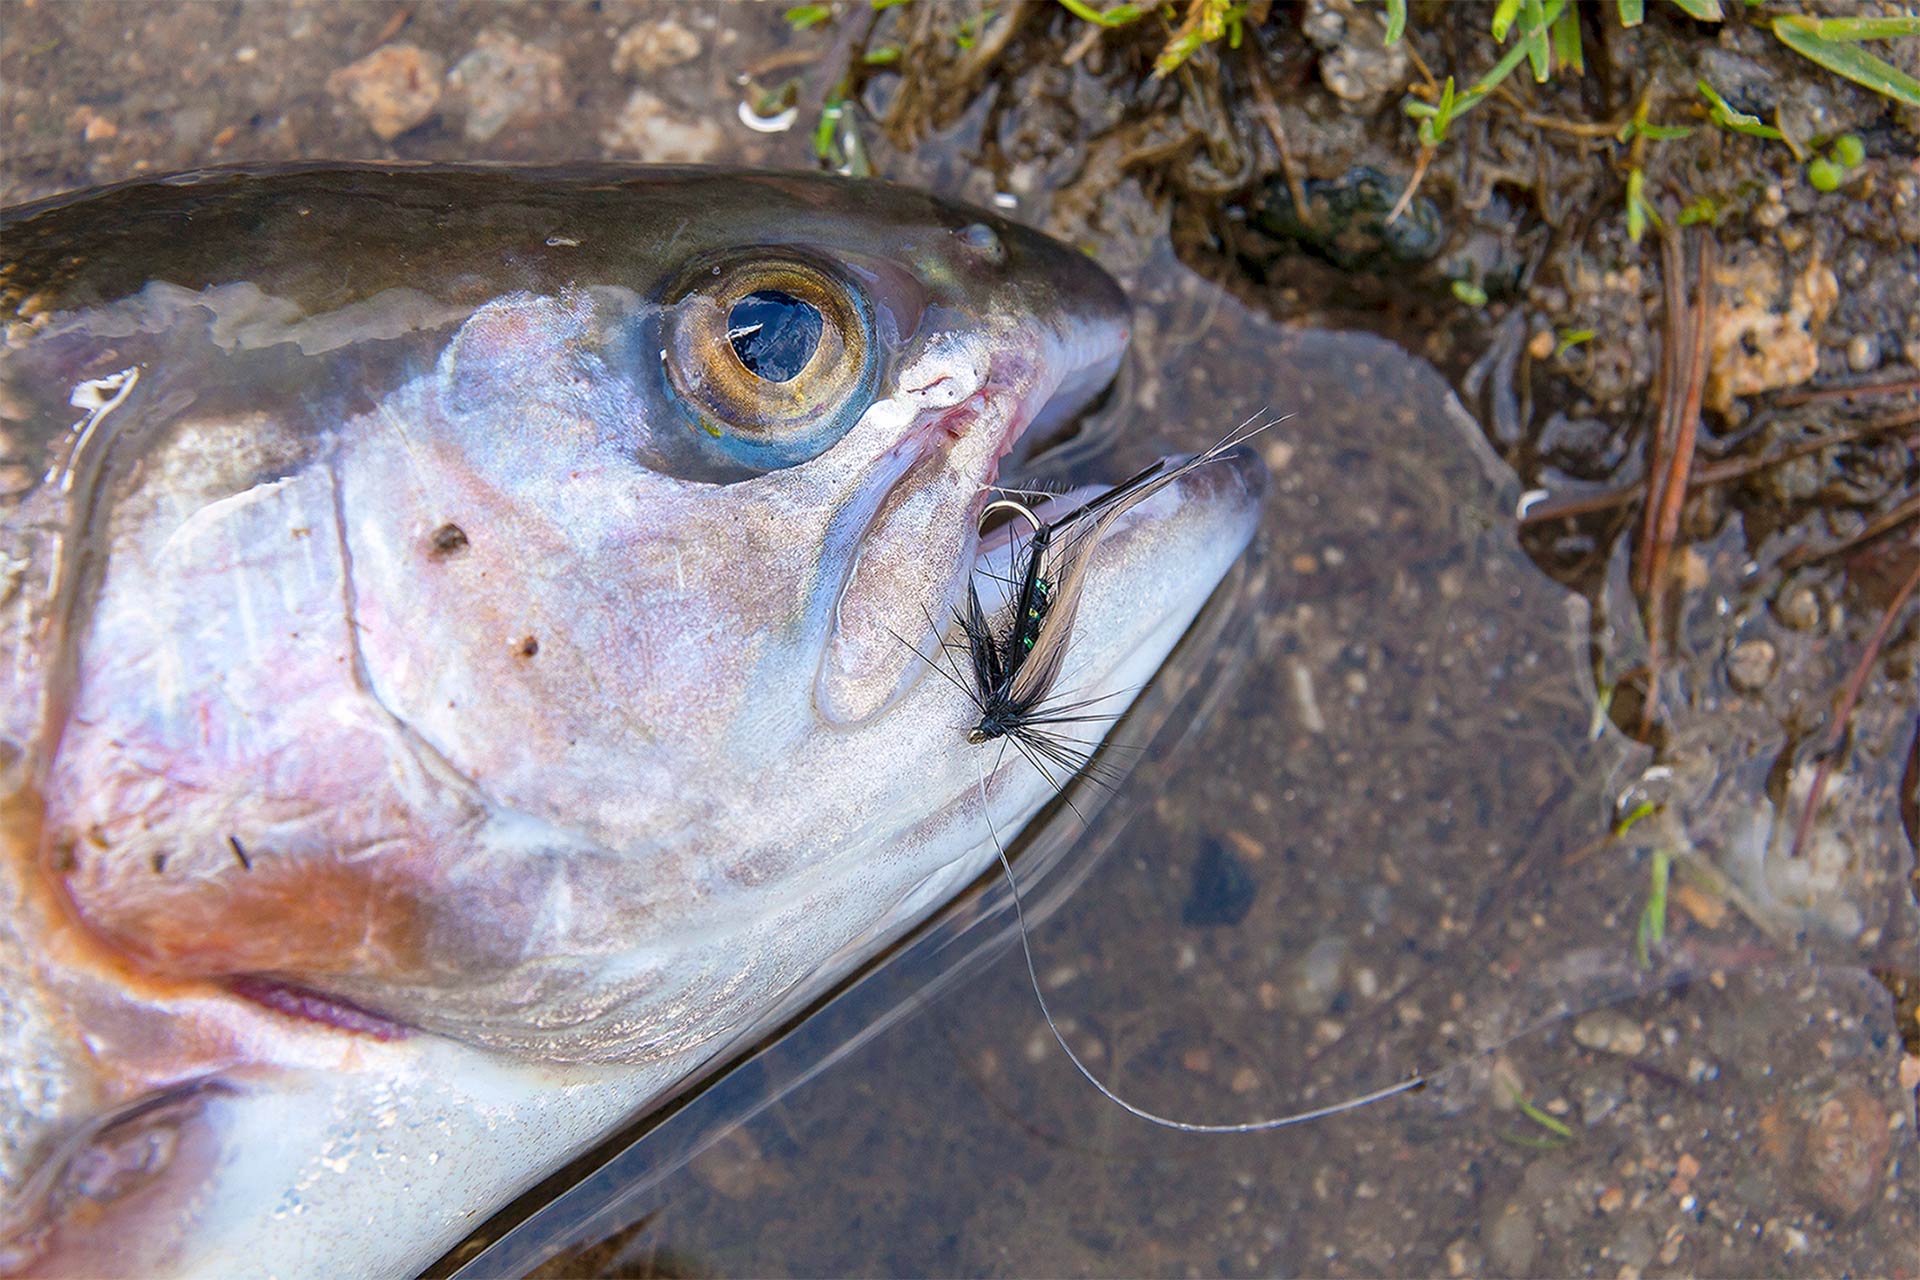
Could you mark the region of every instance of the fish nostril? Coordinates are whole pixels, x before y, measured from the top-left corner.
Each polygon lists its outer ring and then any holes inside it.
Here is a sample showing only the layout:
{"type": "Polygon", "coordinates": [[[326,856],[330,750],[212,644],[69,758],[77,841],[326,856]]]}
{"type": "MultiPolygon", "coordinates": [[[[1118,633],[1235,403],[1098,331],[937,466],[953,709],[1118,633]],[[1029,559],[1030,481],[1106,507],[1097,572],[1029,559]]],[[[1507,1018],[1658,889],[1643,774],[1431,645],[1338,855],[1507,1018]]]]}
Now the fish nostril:
{"type": "Polygon", "coordinates": [[[984,261],[995,264],[1005,262],[1006,248],[999,235],[990,227],[983,223],[973,222],[953,233],[961,243],[984,261]]]}

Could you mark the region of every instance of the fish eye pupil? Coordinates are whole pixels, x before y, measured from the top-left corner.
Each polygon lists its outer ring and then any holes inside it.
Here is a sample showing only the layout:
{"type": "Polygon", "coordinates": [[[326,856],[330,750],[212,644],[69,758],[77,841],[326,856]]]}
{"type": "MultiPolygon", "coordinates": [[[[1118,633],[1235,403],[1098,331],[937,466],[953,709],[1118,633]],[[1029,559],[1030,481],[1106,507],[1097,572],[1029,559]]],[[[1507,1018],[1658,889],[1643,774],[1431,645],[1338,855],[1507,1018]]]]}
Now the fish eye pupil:
{"type": "Polygon", "coordinates": [[[821,312],[814,306],[781,290],[765,289],[749,293],[734,304],[728,314],[728,339],[741,364],[751,373],[769,382],[784,383],[796,377],[810,362],[821,340],[824,322],[821,312]]]}

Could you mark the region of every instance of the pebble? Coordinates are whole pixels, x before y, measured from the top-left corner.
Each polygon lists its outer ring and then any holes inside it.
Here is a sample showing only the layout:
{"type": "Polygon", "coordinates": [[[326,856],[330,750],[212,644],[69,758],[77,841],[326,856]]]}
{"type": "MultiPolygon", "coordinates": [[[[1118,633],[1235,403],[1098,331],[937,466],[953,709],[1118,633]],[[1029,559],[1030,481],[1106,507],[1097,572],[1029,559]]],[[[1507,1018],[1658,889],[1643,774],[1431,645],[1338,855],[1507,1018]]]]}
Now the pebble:
{"type": "Polygon", "coordinates": [[[448,87],[461,95],[465,103],[465,137],[474,142],[489,142],[510,124],[523,125],[562,111],[567,105],[564,80],[565,66],[562,57],[494,27],[481,32],[473,48],[456,64],[448,78],[448,87]]]}
{"type": "Polygon", "coordinates": [[[1303,35],[1320,50],[1319,73],[1325,87],[1349,109],[1365,112],[1371,110],[1406,85],[1410,67],[1406,42],[1386,45],[1384,18],[1352,0],[1309,0],[1299,24],[1303,35]]]}
{"type": "Polygon", "coordinates": [[[1616,1111],[1624,1100],[1623,1092],[1616,1083],[1589,1083],[1582,1086],[1579,1099],[1581,1117],[1584,1124],[1590,1126],[1597,1124],[1616,1111]]]}
{"type": "Polygon", "coordinates": [[[1881,345],[1878,335],[1858,334],[1849,340],[1846,349],[1846,358],[1848,366],[1852,371],[1862,373],[1871,371],[1879,367],[1882,357],[1881,345]]]}
{"type": "Polygon", "coordinates": [[[1887,1162],[1891,1138],[1887,1112],[1880,1102],[1863,1088],[1853,1085],[1826,1099],[1816,1110],[1808,1127],[1803,1157],[1807,1185],[1820,1204],[1842,1220],[1859,1216],[1875,1201],[1887,1162]]]}
{"type": "Polygon", "coordinates": [[[751,1132],[744,1128],[734,1128],[726,1133],[721,1139],[692,1159],[689,1166],[694,1177],[711,1190],[730,1200],[744,1201],[785,1184],[789,1177],[778,1165],[769,1162],[751,1132]]]}
{"type": "Polygon", "coordinates": [[[601,134],[601,143],[610,154],[666,163],[692,163],[706,160],[725,143],[725,136],[719,125],[708,119],[687,118],[676,115],[661,98],[644,89],[636,89],[631,94],[615,123],[601,134]]]}
{"type": "Polygon", "coordinates": [[[1621,1266],[1643,1271],[1653,1260],[1658,1245],[1650,1227],[1642,1218],[1633,1218],[1625,1222],[1608,1248],[1608,1258],[1621,1266]]]}
{"type": "Polygon", "coordinates": [[[1807,631],[1816,626],[1820,619],[1821,610],[1818,595],[1810,585],[1802,582],[1790,584],[1776,599],[1773,611],[1783,625],[1797,631],[1807,631]]]}
{"type": "Polygon", "coordinates": [[[1728,678],[1735,688],[1747,692],[1756,692],[1764,688],[1773,677],[1777,664],[1777,655],[1774,645],[1766,640],[1757,638],[1744,641],[1734,646],[1727,659],[1728,678]]]}
{"type": "Polygon", "coordinates": [[[1571,1034],[1577,1043],[1591,1050],[1623,1056],[1637,1056],[1646,1050],[1647,1040],[1644,1030],[1634,1021],[1618,1011],[1602,1009],[1585,1014],[1574,1023],[1571,1034]]]}
{"type": "Polygon", "coordinates": [[[437,55],[406,42],[383,45],[364,57],[334,72],[328,79],[328,92],[349,104],[381,141],[389,141],[427,120],[437,108],[442,94],[443,62],[437,55]]]}
{"type": "Polygon", "coordinates": [[[1330,1009],[1341,985],[1348,949],[1345,940],[1337,936],[1320,937],[1294,964],[1285,995],[1286,1004],[1295,1014],[1303,1018],[1321,1015],[1330,1009]]]}
{"type": "Polygon", "coordinates": [[[1510,1202],[1499,1212],[1485,1232],[1483,1242],[1492,1270],[1506,1275],[1523,1276],[1532,1274],[1538,1251],[1538,1232],[1532,1216],[1524,1206],[1517,1202],[1510,1202]]]}
{"type": "Polygon", "coordinates": [[[637,79],[692,60],[701,53],[701,42],[693,32],[671,17],[654,21],[637,23],[623,34],[616,44],[612,61],[613,71],[637,79]]]}

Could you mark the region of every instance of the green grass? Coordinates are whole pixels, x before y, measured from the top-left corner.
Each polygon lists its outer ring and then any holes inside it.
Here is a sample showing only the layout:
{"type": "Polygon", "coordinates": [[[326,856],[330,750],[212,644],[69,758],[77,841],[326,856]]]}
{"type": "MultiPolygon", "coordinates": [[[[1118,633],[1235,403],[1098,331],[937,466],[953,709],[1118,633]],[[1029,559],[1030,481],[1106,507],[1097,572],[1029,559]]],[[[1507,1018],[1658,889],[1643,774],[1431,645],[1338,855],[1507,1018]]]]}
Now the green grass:
{"type": "Polygon", "coordinates": [[[1865,41],[1920,36],[1920,16],[1908,17],[1844,19],[1819,19],[1796,15],[1775,17],[1771,27],[1776,38],[1795,52],[1841,76],[1890,99],[1911,106],[1920,107],[1920,81],[1859,46],[1865,41]]]}
{"type": "Polygon", "coordinates": [[[1650,969],[1652,965],[1652,950],[1665,940],[1668,908],[1668,897],[1672,860],[1671,852],[1656,849],[1653,855],[1648,900],[1640,916],[1635,939],[1635,958],[1641,969],[1650,969]]]}

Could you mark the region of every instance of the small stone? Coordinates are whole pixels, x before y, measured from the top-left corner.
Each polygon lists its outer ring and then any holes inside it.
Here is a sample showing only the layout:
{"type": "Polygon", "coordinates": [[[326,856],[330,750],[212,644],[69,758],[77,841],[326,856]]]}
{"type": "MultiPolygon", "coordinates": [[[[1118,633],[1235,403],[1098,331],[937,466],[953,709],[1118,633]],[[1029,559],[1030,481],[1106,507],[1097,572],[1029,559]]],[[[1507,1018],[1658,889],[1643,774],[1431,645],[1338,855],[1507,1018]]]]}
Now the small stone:
{"type": "Polygon", "coordinates": [[[1210,1073],[1212,1064],[1211,1052],[1201,1046],[1183,1051],[1181,1061],[1183,1068],[1191,1073],[1204,1075],[1210,1073]]]}
{"type": "Polygon", "coordinates": [[[86,142],[99,142],[113,139],[119,132],[117,125],[107,117],[95,114],[89,116],[83,130],[83,136],[86,142]]]}
{"type": "Polygon", "coordinates": [[[1617,1110],[1624,1099],[1620,1088],[1611,1082],[1601,1083],[1587,1083],[1582,1087],[1579,1100],[1581,1117],[1584,1124],[1590,1126],[1596,1125],[1617,1110]]]}
{"type": "Polygon", "coordinates": [[[1886,1108],[1862,1087],[1852,1086],[1825,1100],[1816,1110],[1808,1129],[1804,1150],[1806,1182],[1816,1199],[1839,1219],[1846,1220],[1860,1215],[1875,1201],[1886,1167],[1891,1138],[1886,1108]]]}
{"type": "Polygon", "coordinates": [[[1483,1243],[1493,1270],[1502,1274],[1521,1276],[1532,1274],[1538,1251],[1538,1232],[1531,1214],[1519,1202],[1510,1202],[1495,1218],[1483,1237],[1483,1243]]]}
{"type": "Polygon", "coordinates": [[[1609,1214],[1617,1212],[1624,1206],[1626,1199],[1624,1189],[1616,1185],[1606,1188],[1597,1199],[1597,1207],[1601,1212],[1609,1214]]]}
{"type": "Polygon", "coordinates": [[[1608,1257],[1622,1267],[1641,1272],[1651,1263],[1656,1253],[1657,1243],[1647,1222],[1639,1218],[1632,1218],[1624,1224],[1608,1248],[1608,1257]]]}
{"type": "Polygon", "coordinates": [[[567,104],[564,80],[565,64],[561,56],[494,27],[480,33],[473,49],[456,64],[448,78],[448,87],[462,96],[466,105],[465,136],[475,142],[489,142],[509,125],[525,125],[562,111],[567,104]]]}
{"type": "Polygon", "coordinates": [[[671,17],[655,21],[638,23],[626,31],[616,44],[611,67],[617,73],[639,78],[693,60],[701,51],[701,42],[693,32],[671,17]]]}
{"type": "Polygon", "coordinates": [[[1543,361],[1552,356],[1556,346],[1556,338],[1551,330],[1543,329],[1536,332],[1529,341],[1527,349],[1529,356],[1538,361],[1543,361]]]}
{"type": "Polygon", "coordinates": [[[1796,631],[1807,631],[1818,625],[1821,613],[1820,601],[1814,589],[1806,583],[1792,583],[1775,599],[1774,612],[1782,624],[1796,631]]]}
{"type": "Polygon", "coordinates": [[[1622,1056],[1636,1056],[1644,1052],[1647,1042],[1645,1032],[1637,1023],[1618,1011],[1602,1009],[1585,1014],[1574,1023],[1571,1034],[1577,1043],[1591,1050],[1622,1056]]]}
{"type": "Polygon", "coordinates": [[[1230,848],[1217,840],[1206,838],[1192,867],[1190,891],[1181,908],[1181,923],[1191,927],[1236,927],[1245,920],[1257,896],[1259,881],[1243,860],[1230,848]]]}
{"type": "Polygon", "coordinates": [[[696,1179],[710,1189],[730,1200],[745,1201],[786,1184],[789,1177],[780,1166],[766,1159],[761,1148],[749,1130],[738,1127],[730,1130],[718,1141],[693,1158],[689,1168],[696,1179]]]}
{"type": "Polygon", "coordinates": [[[1326,936],[1319,939],[1291,966],[1290,980],[1286,989],[1286,1005],[1297,1015],[1304,1018],[1320,1016],[1329,1010],[1338,994],[1343,975],[1348,949],[1346,942],[1338,936],[1326,936]]]}
{"type": "Polygon", "coordinates": [[[1878,335],[1858,334],[1849,340],[1846,350],[1847,366],[1853,371],[1859,373],[1869,372],[1879,367],[1882,357],[1881,344],[1878,335]]]}
{"type": "Polygon", "coordinates": [[[601,144],[611,154],[667,163],[693,163],[706,160],[724,144],[725,136],[720,126],[711,119],[687,118],[675,114],[662,99],[644,89],[636,89],[631,93],[615,123],[601,134],[601,144]]]}
{"type": "Polygon", "coordinates": [[[1708,893],[1690,884],[1683,883],[1670,889],[1670,900],[1694,920],[1706,928],[1715,929],[1721,926],[1727,918],[1728,910],[1726,899],[1708,893]]]}
{"type": "Polygon", "coordinates": [[[1386,44],[1384,17],[1352,0],[1309,0],[1299,24],[1303,35],[1319,50],[1319,74],[1324,85],[1347,109],[1366,114],[1405,86],[1410,71],[1406,42],[1386,44]]]}
{"type": "Polygon", "coordinates": [[[1260,1076],[1253,1068],[1244,1066],[1236,1071],[1231,1080],[1230,1087],[1235,1094],[1247,1094],[1258,1088],[1260,1083],[1260,1076]]]}
{"type": "Polygon", "coordinates": [[[328,91],[357,110],[375,135],[387,142],[428,119],[437,107],[442,93],[443,63],[436,55],[406,42],[381,46],[365,57],[333,73],[328,80],[328,91]]]}
{"type": "Polygon", "coordinates": [[[1777,654],[1774,646],[1767,640],[1755,638],[1736,644],[1728,656],[1727,665],[1728,679],[1735,688],[1750,693],[1763,689],[1773,677],[1777,664],[1777,654]]]}

